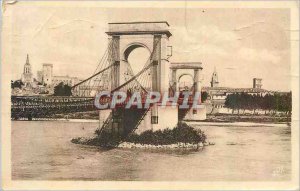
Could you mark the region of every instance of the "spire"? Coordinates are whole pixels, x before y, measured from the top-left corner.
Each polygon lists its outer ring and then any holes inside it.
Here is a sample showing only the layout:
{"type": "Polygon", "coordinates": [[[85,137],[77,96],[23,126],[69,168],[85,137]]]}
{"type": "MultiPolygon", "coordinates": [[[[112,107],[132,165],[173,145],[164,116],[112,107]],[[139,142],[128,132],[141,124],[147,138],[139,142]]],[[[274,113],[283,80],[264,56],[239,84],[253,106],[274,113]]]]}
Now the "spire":
{"type": "Polygon", "coordinates": [[[29,61],[29,55],[27,54],[26,64],[30,64],[29,61]]]}
{"type": "Polygon", "coordinates": [[[30,74],[31,72],[31,66],[29,62],[29,55],[27,54],[26,62],[24,66],[24,74],[30,74]]]}
{"type": "Polygon", "coordinates": [[[216,67],[214,67],[214,71],[212,75],[211,81],[210,84],[211,82],[211,87],[218,87],[219,82],[218,79],[218,75],[216,71],[216,67]]]}

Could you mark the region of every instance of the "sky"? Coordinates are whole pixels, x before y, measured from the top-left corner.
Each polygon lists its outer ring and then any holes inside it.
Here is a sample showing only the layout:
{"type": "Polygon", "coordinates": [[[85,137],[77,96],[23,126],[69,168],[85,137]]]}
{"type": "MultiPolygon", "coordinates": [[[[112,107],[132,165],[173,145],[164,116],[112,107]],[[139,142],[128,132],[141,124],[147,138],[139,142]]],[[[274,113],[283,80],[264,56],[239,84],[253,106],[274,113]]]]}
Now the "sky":
{"type": "Polygon", "coordinates": [[[85,79],[93,73],[106,49],[108,40],[105,33],[108,29],[107,23],[112,22],[157,21],[167,21],[170,25],[170,31],[172,35],[169,40],[173,48],[173,55],[169,62],[202,62],[202,68],[203,86],[209,86],[211,76],[215,67],[218,74],[220,86],[229,87],[252,87],[252,77],[262,78],[263,88],[269,90],[290,91],[290,85],[290,14],[288,9],[219,9],[215,8],[203,9],[166,8],[162,9],[154,8],[106,8],[84,7],[79,8],[73,7],[28,7],[25,2],[19,2],[7,8],[4,14],[4,23],[8,30],[13,58],[10,63],[13,68],[13,80],[20,78],[26,59],[26,54],[29,54],[33,72],[36,77],[36,70],[41,70],[43,63],[53,63],[54,75],[64,75],[75,76],[85,79]]]}

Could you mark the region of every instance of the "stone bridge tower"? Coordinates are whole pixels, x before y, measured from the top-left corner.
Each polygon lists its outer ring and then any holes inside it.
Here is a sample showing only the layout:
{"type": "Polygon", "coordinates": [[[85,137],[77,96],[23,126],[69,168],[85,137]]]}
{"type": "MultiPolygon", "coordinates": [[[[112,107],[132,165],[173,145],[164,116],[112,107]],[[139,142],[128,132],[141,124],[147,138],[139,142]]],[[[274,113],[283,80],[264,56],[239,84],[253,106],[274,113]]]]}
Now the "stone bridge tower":
{"type": "MultiPolygon", "coordinates": [[[[113,90],[126,82],[126,77],[122,74],[124,74],[129,63],[128,58],[132,51],[141,47],[149,51],[150,55],[148,63],[139,63],[144,66],[152,62],[151,71],[151,82],[152,84],[151,91],[162,92],[169,92],[170,64],[168,60],[168,50],[169,37],[172,35],[169,30],[169,24],[165,21],[160,22],[136,22],[114,23],[109,23],[107,34],[110,41],[111,51],[109,55],[110,62],[115,65],[112,68],[111,89],[113,90]]],[[[178,122],[177,118],[178,112],[177,108],[162,108],[158,102],[151,108],[151,112],[146,112],[142,119],[142,121],[138,123],[137,131],[143,131],[149,129],[158,130],[156,129],[170,128],[174,127],[178,122]]],[[[125,111],[120,109],[112,112],[112,128],[117,130],[124,129],[133,122],[128,122],[141,112],[135,113],[129,110],[125,111]],[[128,115],[132,112],[132,116],[128,115]]],[[[103,124],[107,118],[109,114],[106,110],[99,113],[100,124],[103,124]]]]}
{"type": "MultiPolygon", "coordinates": [[[[126,65],[128,62],[128,58],[130,54],[133,50],[137,48],[142,47],[148,50],[152,54],[152,58],[151,62],[157,62],[157,72],[152,72],[154,73],[152,77],[153,91],[168,91],[169,85],[169,70],[170,64],[168,60],[167,50],[168,46],[169,37],[172,35],[169,30],[169,24],[164,21],[161,22],[137,22],[115,23],[109,23],[109,29],[107,33],[110,39],[112,39],[113,53],[112,59],[116,64],[114,71],[115,74],[112,82],[112,88],[117,87],[122,84],[126,81],[123,75],[122,75],[125,71],[126,65]]],[[[146,63],[141,63],[139,64],[143,65],[146,63]]]]}

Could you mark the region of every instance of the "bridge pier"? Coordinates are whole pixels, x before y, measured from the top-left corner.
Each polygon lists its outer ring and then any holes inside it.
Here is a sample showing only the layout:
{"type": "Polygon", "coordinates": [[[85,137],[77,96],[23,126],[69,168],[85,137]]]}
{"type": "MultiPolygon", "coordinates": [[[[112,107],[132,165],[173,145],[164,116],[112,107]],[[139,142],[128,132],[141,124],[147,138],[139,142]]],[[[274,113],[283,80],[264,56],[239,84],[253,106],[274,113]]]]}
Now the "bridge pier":
{"type": "Polygon", "coordinates": [[[106,132],[115,134],[121,137],[126,137],[130,133],[134,132],[139,134],[147,130],[154,130],[152,131],[162,130],[167,128],[172,129],[177,125],[178,121],[178,108],[164,107],[159,104],[157,104],[155,108],[153,107],[149,109],[144,109],[132,108],[128,109],[122,108],[117,108],[113,110],[99,110],[99,127],[106,131],[106,132]]]}
{"type": "Polygon", "coordinates": [[[165,108],[159,105],[157,105],[156,109],[151,108],[153,109],[150,111],[143,110],[137,109],[125,109],[123,114],[123,118],[119,121],[120,134],[121,136],[125,136],[130,133],[134,132],[139,134],[147,130],[153,130],[153,131],[166,129],[167,128],[171,129],[175,127],[177,125],[178,121],[178,109],[176,108],[165,107],[165,108]],[[154,117],[152,113],[155,109],[158,114],[158,115],[154,117]]]}
{"type": "Polygon", "coordinates": [[[108,119],[111,112],[111,110],[98,110],[99,118],[99,126],[100,128],[103,127],[104,124],[107,119],[108,119]]]}
{"type": "MultiPolygon", "coordinates": [[[[202,104],[198,106],[201,106],[201,108],[193,109],[192,108],[185,112],[184,115],[184,116],[177,116],[180,117],[181,117],[183,121],[185,120],[189,121],[190,120],[196,120],[194,121],[201,120],[205,120],[206,118],[206,106],[204,104],[202,104]]],[[[180,115],[181,112],[179,110],[179,115],[180,115]]]]}
{"type": "Polygon", "coordinates": [[[157,105],[157,111],[158,115],[157,119],[157,123],[148,124],[151,126],[151,127],[153,131],[166,129],[167,128],[171,129],[175,127],[177,125],[178,121],[178,110],[176,106],[176,108],[166,107],[162,107],[161,105],[157,105]]]}

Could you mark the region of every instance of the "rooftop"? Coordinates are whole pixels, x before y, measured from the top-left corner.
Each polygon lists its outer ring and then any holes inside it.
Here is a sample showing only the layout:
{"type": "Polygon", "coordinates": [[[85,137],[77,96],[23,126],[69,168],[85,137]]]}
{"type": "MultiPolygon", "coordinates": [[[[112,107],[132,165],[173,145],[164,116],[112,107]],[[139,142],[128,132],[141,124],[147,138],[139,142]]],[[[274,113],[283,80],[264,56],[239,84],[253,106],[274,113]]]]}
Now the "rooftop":
{"type": "Polygon", "coordinates": [[[152,34],[150,35],[157,34],[164,34],[168,36],[169,37],[172,35],[169,30],[169,23],[165,21],[156,21],[154,22],[141,21],[137,22],[118,22],[108,23],[108,32],[106,32],[106,34],[111,35],[129,35],[152,34]]]}
{"type": "Polygon", "coordinates": [[[171,65],[171,67],[169,68],[174,69],[203,69],[202,64],[201,62],[172,62],[171,65]]]}
{"type": "Polygon", "coordinates": [[[52,66],[53,68],[53,64],[47,63],[43,63],[43,66],[52,66]]]}
{"type": "Polygon", "coordinates": [[[168,22],[166,21],[155,21],[153,22],[149,21],[151,22],[147,21],[138,21],[136,22],[117,22],[107,23],[110,24],[137,24],[152,23],[164,23],[168,25],[169,26],[170,26],[168,22]]]}
{"type": "Polygon", "coordinates": [[[265,89],[257,88],[238,88],[222,87],[204,87],[202,88],[204,91],[208,91],[211,90],[227,92],[232,93],[242,93],[240,92],[249,93],[261,93],[276,92],[274,91],[270,91],[265,89]]]}

